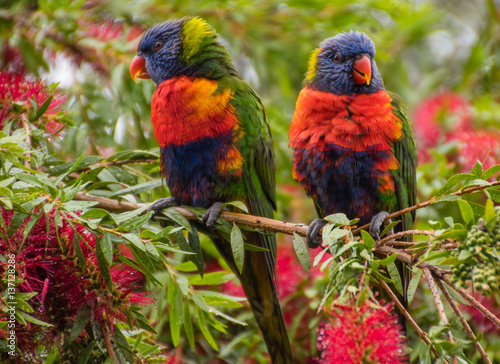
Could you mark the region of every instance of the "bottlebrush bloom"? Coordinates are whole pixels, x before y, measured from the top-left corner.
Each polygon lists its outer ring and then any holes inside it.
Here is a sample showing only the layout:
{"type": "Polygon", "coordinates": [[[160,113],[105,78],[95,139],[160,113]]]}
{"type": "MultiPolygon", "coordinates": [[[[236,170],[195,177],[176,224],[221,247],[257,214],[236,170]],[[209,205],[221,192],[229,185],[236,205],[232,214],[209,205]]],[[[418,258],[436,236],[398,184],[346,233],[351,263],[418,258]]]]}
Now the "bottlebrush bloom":
{"type": "Polygon", "coordinates": [[[492,130],[493,131],[486,131],[483,130],[479,131],[458,132],[450,135],[450,138],[458,142],[458,154],[456,162],[461,168],[462,172],[470,172],[476,163],[476,161],[484,162],[483,169],[486,169],[500,162],[500,132],[492,130]]]}
{"type": "MultiPolygon", "coordinates": [[[[33,217],[27,218],[19,228],[8,237],[0,240],[0,254],[6,256],[13,253],[16,257],[16,273],[19,283],[16,288],[17,292],[28,293],[37,292],[28,302],[35,312],[29,314],[40,320],[53,325],[49,327],[39,326],[28,322],[27,326],[17,325],[16,330],[18,347],[22,352],[34,354],[39,345],[45,345],[48,351],[54,345],[59,344],[63,334],[72,328],[77,314],[85,306],[90,308],[92,321],[100,323],[100,327],[107,326],[112,329],[114,323],[118,320],[127,322],[128,316],[133,320],[134,314],[131,306],[135,304],[144,304],[150,302],[150,298],[144,297],[145,293],[133,293],[133,284],[142,279],[142,273],[136,271],[123,264],[114,265],[109,269],[114,289],[109,290],[98,266],[95,250],[96,238],[94,234],[82,225],[73,223],[75,230],[66,219],[65,215],[61,213],[62,226],[56,227],[54,210],[48,216],[43,214],[25,239],[23,232],[27,224],[33,217]],[[85,268],[80,264],[73,248],[75,233],[85,262],[85,268]]],[[[12,211],[1,210],[6,227],[10,224],[13,215],[12,211]]],[[[2,231],[2,236],[6,236],[7,231],[2,231]]],[[[7,264],[1,261],[1,265],[7,264]]]]}
{"type": "Polygon", "coordinates": [[[468,131],[472,130],[471,106],[461,95],[453,93],[449,91],[446,91],[428,98],[421,103],[415,110],[412,119],[415,130],[415,135],[419,152],[419,160],[421,163],[430,161],[430,154],[426,151],[430,148],[434,148],[440,141],[447,141],[450,139],[449,134],[456,131],[468,131]]]}
{"type": "MultiPolygon", "coordinates": [[[[0,104],[2,107],[0,110],[0,128],[3,127],[4,122],[8,119],[15,117],[16,113],[13,102],[21,103],[23,108],[22,113],[28,113],[32,108],[30,100],[34,98],[38,106],[42,105],[52,93],[46,85],[41,81],[29,81],[24,74],[16,74],[9,72],[0,72],[0,104]]],[[[56,96],[52,100],[48,109],[44,115],[53,115],[57,112],[57,108],[68,98],[61,96],[56,96]]],[[[55,133],[62,125],[53,120],[50,120],[44,124],[46,128],[50,133],[55,133]]]]}
{"type": "Polygon", "coordinates": [[[377,364],[393,364],[406,363],[407,359],[404,350],[405,341],[397,317],[393,311],[393,304],[386,304],[378,307],[372,303],[364,302],[360,307],[339,305],[335,306],[331,313],[331,322],[321,325],[318,330],[317,349],[321,352],[317,362],[321,364],[333,363],[356,364],[368,363],[377,364]]]}

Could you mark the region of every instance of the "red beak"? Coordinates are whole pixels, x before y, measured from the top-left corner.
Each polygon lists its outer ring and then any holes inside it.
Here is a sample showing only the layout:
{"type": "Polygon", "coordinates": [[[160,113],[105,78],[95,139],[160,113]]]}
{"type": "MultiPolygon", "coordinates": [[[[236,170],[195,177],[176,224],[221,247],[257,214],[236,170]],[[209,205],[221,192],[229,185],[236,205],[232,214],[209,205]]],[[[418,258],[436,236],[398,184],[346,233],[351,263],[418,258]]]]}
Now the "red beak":
{"type": "Polygon", "coordinates": [[[353,79],[356,84],[363,84],[365,83],[369,85],[371,78],[371,63],[369,57],[363,54],[362,58],[355,60],[353,66],[353,79]]]}
{"type": "Polygon", "coordinates": [[[131,62],[130,71],[131,76],[134,81],[137,82],[136,78],[149,79],[150,77],[146,70],[146,62],[144,58],[139,56],[135,56],[131,62]]]}

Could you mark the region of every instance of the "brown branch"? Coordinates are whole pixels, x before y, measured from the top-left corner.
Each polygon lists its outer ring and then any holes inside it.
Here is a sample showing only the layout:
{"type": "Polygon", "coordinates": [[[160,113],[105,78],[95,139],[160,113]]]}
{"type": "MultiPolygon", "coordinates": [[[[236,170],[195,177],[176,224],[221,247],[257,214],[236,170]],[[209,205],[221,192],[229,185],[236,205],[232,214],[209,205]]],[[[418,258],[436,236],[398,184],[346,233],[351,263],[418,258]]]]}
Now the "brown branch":
{"type": "Polygon", "coordinates": [[[458,293],[473,306],[482,312],[484,316],[485,316],[489,319],[499,327],[500,327],[500,319],[491,312],[472,296],[464,289],[460,287],[456,287],[451,281],[449,277],[445,276],[440,278],[445,282],[451,287],[458,293]]]}
{"type": "MultiPolygon", "coordinates": [[[[389,296],[395,303],[398,308],[408,321],[413,327],[421,339],[428,345],[430,345],[431,350],[434,354],[437,359],[439,356],[437,351],[427,336],[427,335],[418,325],[396,296],[392,291],[388,285],[383,280],[377,279],[378,283],[386,292],[389,296]]],[[[444,363],[447,363],[447,361],[443,359],[444,363]]]]}
{"type": "Polygon", "coordinates": [[[444,285],[439,279],[436,282],[452,309],[456,316],[458,316],[466,332],[469,337],[473,342],[485,363],[492,364],[486,353],[477,339],[474,333],[467,322],[456,304],[452,298],[450,294],[444,285]]]}
{"type": "Polygon", "coordinates": [[[112,345],[110,337],[108,331],[106,327],[103,327],[102,332],[106,347],[108,353],[110,358],[112,358],[115,364],[119,364],[119,362],[115,352],[112,345]]]}
{"type": "MultiPolygon", "coordinates": [[[[455,343],[454,339],[448,319],[444,310],[444,307],[437,288],[436,283],[429,268],[424,268],[423,271],[434,299],[434,301],[440,317],[440,321],[445,323],[448,328],[448,341],[453,344],[455,343]]],[[[456,355],[451,358],[453,364],[456,364],[457,360],[456,355]]]]}
{"type": "MultiPolygon", "coordinates": [[[[387,215],[384,221],[409,213],[428,206],[434,204],[435,202],[440,196],[404,209],[387,215]]],[[[470,187],[459,191],[457,191],[450,194],[454,195],[463,195],[485,190],[486,189],[500,185],[500,181],[496,181],[486,185],[470,187]]],[[[352,232],[354,235],[359,234],[361,230],[367,230],[371,224],[366,224],[353,230],[352,232]]]]}

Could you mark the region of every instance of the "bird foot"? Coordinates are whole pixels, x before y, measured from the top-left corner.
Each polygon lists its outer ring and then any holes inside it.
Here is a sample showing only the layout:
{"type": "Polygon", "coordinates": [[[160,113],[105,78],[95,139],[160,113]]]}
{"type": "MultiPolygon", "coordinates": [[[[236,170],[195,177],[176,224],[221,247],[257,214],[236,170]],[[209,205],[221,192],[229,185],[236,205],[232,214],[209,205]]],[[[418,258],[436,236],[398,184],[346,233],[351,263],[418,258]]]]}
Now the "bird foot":
{"type": "Polygon", "coordinates": [[[216,221],[220,214],[220,209],[223,203],[221,202],[216,202],[210,207],[209,207],[205,213],[202,218],[202,222],[211,230],[214,230],[216,221]]]}
{"type": "MultiPolygon", "coordinates": [[[[389,213],[385,211],[381,211],[374,216],[373,217],[370,223],[369,230],[369,234],[374,238],[378,240],[380,240],[380,234],[382,225],[383,226],[385,218],[389,215],[389,213]]],[[[389,224],[392,222],[391,219],[388,219],[387,222],[389,224]]],[[[393,232],[390,233],[393,234],[393,232]]]]}
{"type": "Polygon", "coordinates": [[[316,219],[311,222],[311,223],[306,233],[306,238],[307,244],[310,249],[315,249],[319,247],[320,246],[322,242],[321,230],[327,223],[328,225],[328,221],[323,219],[316,219]]]}
{"type": "Polygon", "coordinates": [[[148,207],[148,211],[153,211],[153,213],[152,218],[153,218],[159,214],[160,214],[162,210],[166,208],[175,206],[179,206],[179,201],[176,197],[170,196],[172,197],[162,198],[154,202],[148,207]]]}

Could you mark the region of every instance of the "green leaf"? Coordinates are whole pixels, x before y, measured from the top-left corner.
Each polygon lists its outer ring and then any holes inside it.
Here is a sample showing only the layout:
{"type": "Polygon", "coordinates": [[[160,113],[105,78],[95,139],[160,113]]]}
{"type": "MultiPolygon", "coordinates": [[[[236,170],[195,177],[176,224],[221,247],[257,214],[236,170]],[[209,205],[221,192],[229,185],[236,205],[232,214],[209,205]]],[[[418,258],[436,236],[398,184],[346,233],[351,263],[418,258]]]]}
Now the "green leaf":
{"type": "Polygon", "coordinates": [[[306,272],[311,268],[311,264],[309,255],[307,247],[302,237],[298,235],[298,234],[294,232],[293,239],[293,244],[295,252],[299,260],[299,261],[303,268],[306,272]]]}
{"type": "Polygon", "coordinates": [[[247,213],[249,213],[247,206],[242,202],[240,201],[231,201],[233,202],[228,202],[221,205],[220,210],[222,211],[225,207],[229,206],[233,206],[247,213]]]}
{"type": "Polygon", "coordinates": [[[447,239],[447,238],[452,239],[463,241],[466,237],[468,230],[464,229],[460,229],[456,230],[450,230],[443,233],[433,239],[433,241],[447,239]]]}
{"type": "Polygon", "coordinates": [[[182,250],[188,253],[193,253],[186,256],[188,260],[192,261],[197,267],[198,268],[198,272],[201,272],[200,275],[203,274],[203,262],[198,259],[198,255],[197,254],[193,252],[193,250],[191,246],[186,239],[182,231],[177,231],[170,235],[172,235],[179,246],[182,250]]]}
{"type": "Polygon", "coordinates": [[[434,204],[443,202],[456,201],[462,199],[459,196],[451,194],[445,194],[435,199],[432,203],[434,204]]]}
{"type": "Polygon", "coordinates": [[[146,252],[152,256],[156,261],[160,261],[160,254],[156,248],[155,245],[150,242],[146,242],[145,246],[146,252]]]}
{"type": "Polygon", "coordinates": [[[31,112],[28,118],[31,123],[32,123],[40,118],[48,109],[53,99],[53,95],[50,95],[44,102],[41,106],[31,112]]]}
{"type": "Polygon", "coordinates": [[[199,237],[197,229],[193,226],[193,232],[188,232],[188,241],[191,248],[194,253],[196,253],[196,261],[198,262],[198,266],[197,264],[199,274],[203,277],[204,269],[204,260],[199,237]]]}
{"type": "Polygon", "coordinates": [[[485,214],[484,216],[486,224],[486,229],[491,233],[493,232],[495,227],[497,223],[497,217],[494,206],[493,202],[490,198],[486,201],[485,210],[485,214]]]}
{"type": "Polygon", "coordinates": [[[101,251],[108,265],[111,265],[113,261],[113,247],[112,243],[111,236],[109,233],[105,233],[102,238],[100,242],[101,251]]]}
{"type": "Polygon", "coordinates": [[[401,277],[397,268],[394,262],[387,264],[387,268],[393,282],[394,286],[401,296],[404,296],[403,288],[402,283],[401,277]]]}
{"type": "Polygon", "coordinates": [[[270,250],[256,245],[245,243],[244,244],[245,251],[246,250],[260,252],[267,252],[270,250]]]}
{"type": "Polygon", "coordinates": [[[495,201],[496,202],[500,202],[500,190],[495,190],[491,189],[486,191],[490,194],[491,199],[495,201]]]}
{"type": "Polygon", "coordinates": [[[123,234],[122,237],[123,238],[144,252],[146,252],[146,250],[145,246],[143,242],[139,237],[134,234],[130,233],[126,233],[128,234],[123,234]]]}
{"type": "Polygon", "coordinates": [[[180,310],[182,302],[182,298],[181,293],[174,281],[170,277],[168,287],[168,301],[170,306],[169,315],[170,330],[173,346],[177,347],[179,343],[180,333],[180,322],[181,324],[180,310]]]}
{"type": "Polygon", "coordinates": [[[433,197],[437,197],[442,195],[451,190],[453,186],[454,186],[458,183],[472,176],[470,175],[472,174],[459,174],[452,176],[445,184],[433,197]]]}
{"type": "Polygon", "coordinates": [[[375,242],[372,236],[367,232],[363,230],[361,230],[361,236],[365,244],[367,250],[370,252],[372,251],[375,244],[375,242]]]}
{"type": "Polygon", "coordinates": [[[394,262],[397,258],[397,254],[395,253],[394,253],[383,259],[377,261],[380,265],[384,265],[387,266],[394,262]]]}
{"type": "Polygon", "coordinates": [[[379,236],[382,238],[384,236],[390,231],[397,225],[402,222],[399,220],[395,221],[392,221],[389,225],[388,224],[380,234],[379,236]]]}
{"type": "Polygon", "coordinates": [[[234,278],[234,274],[228,274],[223,271],[218,272],[214,272],[208,273],[202,277],[199,275],[194,275],[189,278],[190,285],[219,285],[228,282],[234,278]]]}
{"type": "Polygon", "coordinates": [[[410,281],[407,292],[408,305],[410,305],[413,299],[418,286],[423,272],[422,270],[419,270],[412,278],[410,281]]]}
{"type": "Polygon", "coordinates": [[[86,304],[84,304],[80,309],[77,314],[70,336],[69,341],[69,343],[73,342],[80,334],[83,330],[89,321],[91,312],[91,306],[86,304]]]}
{"type": "Polygon", "coordinates": [[[241,273],[243,268],[244,262],[244,242],[243,237],[241,231],[237,225],[233,223],[233,227],[231,231],[230,240],[233,256],[237,269],[241,273]]]}
{"type": "Polygon", "coordinates": [[[473,256],[473,253],[467,249],[463,249],[462,251],[461,249],[459,256],[458,255],[458,260],[463,261],[465,261],[469,259],[469,258],[473,256]]]}
{"type": "Polygon", "coordinates": [[[500,171],[500,163],[489,168],[481,175],[481,179],[486,180],[488,180],[500,171]]]}
{"type": "Polygon", "coordinates": [[[147,213],[141,216],[138,216],[134,218],[119,226],[118,225],[117,231],[130,231],[135,230],[145,225],[150,219],[154,212],[152,211],[148,211],[147,213]]]}
{"type": "Polygon", "coordinates": [[[87,346],[81,353],[79,356],[77,363],[78,364],[86,364],[90,358],[96,342],[95,340],[92,340],[87,346]]]}
{"type": "Polygon", "coordinates": [[[460,210],[463,219],[466,224],[474,220],[474,213],[471,207],[468,202],[462,199],[463,200],[458,200],[458,203],[460,210]]]}
{"type": "Polygon", "coordinates": [[[108,265],[106,259],[102,253],[101,240],[96,239],[96,256],[98,265],[107,287],[111,291],[113,288],[111,277],[109,272],[108,265]]]}
{"type": "Polygon", "coordinates": [[[479,178],[482,174],[483,173],[482,168],[482,163],[481,163],[478,161],[476,161],[476,163],[471,172],[469,173],[475,178],[479,178]]]}
{"type": "MultiPolygon", "coordinates": [[[[77,166],[78,169],[83,169],[89,166],[100,162],[103,158],[99,156],[84,156],[77,159],[80,161],[77,166]]],[[[71,161],[52,168],[48,172],[52,176],[57,176],[62,174],[68,171],[75,166],[76,160],[71,161]]]]}
{"type": "Polygon", "coordinates": [[[191,319],[190,308],[188,302],[184,302],[183,307],[183,319],[184,329],[189,342],[191,348],[194,349],[195,345],[194,333],[191,319]]]}
{"type": "Polygon", "coordinates": [[[132,194],[138,194],[157,188],[162,186],[162,181],[163,180],[159,179],[157,180],[149,181],[144,183],[138,184],[134,186],[120,190],[111,195],[110,198],[115,198],[123,195],[132,194]]]}
{"type": "Polygon", "coordinates": [[[326,220],[333,223],[338,226],[341,226],[350,225],[351,219],[350,221],[344,213],[337,213],[335,214],[329,215],[323,218],[326,220]]]}
{"type": "Polygon", "coordinates": [[[209,312],[210,310],[208,307],[204,298],[199,292],[194,291],[193,293],[192,291],[191,297],[196,306],[202,310],[206,312],[209,312]]]}
{"type": "Polygon", "coordinates": [[[179,225],[184,227],[187,231],[192,233],[193,231],[191,226],[187,219],[175,208],[174,207],[170,207],[162,210],[163,214],[164,214],[179,225]]]}
{"type": "Polygon", "coordinates": [[[206,322],[207,322],[207,314],[202,310],[201,310],[199,306],[196,306],[196,309],[197,319],[200,329],[202,332],[207,341],[214,350],[218,351],[217,343],[216,342],[208,329],[206,322]]]}

